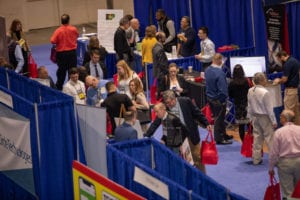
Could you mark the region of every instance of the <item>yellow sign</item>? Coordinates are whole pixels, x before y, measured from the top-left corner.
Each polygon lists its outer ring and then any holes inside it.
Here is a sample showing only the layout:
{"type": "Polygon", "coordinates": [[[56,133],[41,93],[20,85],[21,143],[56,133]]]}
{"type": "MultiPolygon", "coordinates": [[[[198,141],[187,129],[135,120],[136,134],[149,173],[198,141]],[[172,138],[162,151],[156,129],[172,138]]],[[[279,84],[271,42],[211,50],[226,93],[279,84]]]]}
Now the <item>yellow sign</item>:
{"type": "Polygon", "coordinates": [[[73,161],[73,175],[74,197],[75,200],[129,200],[133,199],[140,200],[146,199],[130,191],[105,177],[101,175],[95,171],[76,161],[73,161]]]}

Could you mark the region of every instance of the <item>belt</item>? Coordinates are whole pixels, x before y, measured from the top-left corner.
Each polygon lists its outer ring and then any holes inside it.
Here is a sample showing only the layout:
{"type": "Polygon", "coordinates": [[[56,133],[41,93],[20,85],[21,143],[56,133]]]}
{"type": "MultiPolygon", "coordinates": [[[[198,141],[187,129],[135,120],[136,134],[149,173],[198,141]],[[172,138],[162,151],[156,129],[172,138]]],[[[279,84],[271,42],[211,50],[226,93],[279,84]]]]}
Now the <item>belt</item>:
{"type": "Polygon", "coordinates": [[[297,89],[299,87],[285,87],[285,89],[297,89]]]}

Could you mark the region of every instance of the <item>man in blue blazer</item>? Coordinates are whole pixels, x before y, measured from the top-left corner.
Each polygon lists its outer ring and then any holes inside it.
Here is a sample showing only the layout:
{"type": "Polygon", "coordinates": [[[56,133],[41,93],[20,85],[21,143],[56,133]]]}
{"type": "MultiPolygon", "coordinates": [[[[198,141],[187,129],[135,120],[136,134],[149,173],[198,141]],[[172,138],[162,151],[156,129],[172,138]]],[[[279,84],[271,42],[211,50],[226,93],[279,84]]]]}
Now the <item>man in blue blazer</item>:
{"type": "MultiPolygon", "coordinates": [[[[201,163],[200,152],[200,137],[198,127],[198,122],[209,130],[211,130],[211,127],[208,122],[205,116],[201,112],[199,108],[192,102],[190,98],[186,97],[178,97],[176,98],[175,94],[172,90],[168,90],[163,93],[163,98],[164,102],[168,108],[169,111],[177,116],[186,127],[187,131],[186,135],[188,138],[189,144],[192,152],[192,156],[196,167],[205,173],[205,166],[201,163]]],[[[161,119],[156,118],[151,125],[145,134],[146,138],[152,136],[161,123],[161,119]]]]}

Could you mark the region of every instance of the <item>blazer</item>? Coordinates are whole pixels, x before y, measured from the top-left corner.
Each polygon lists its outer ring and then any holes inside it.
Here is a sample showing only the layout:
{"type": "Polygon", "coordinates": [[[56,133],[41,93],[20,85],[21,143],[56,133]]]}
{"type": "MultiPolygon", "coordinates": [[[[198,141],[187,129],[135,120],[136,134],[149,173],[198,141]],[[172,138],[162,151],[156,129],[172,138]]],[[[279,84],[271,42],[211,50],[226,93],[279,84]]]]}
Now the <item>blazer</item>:
{"type": "MultiPolygon", "coordinates": [[[[186,135],[191,141],[194,145],[198,144],[200,141],[200,137],[198,127],[198,123],[206,127],[209,124],[206,118],[202,113],[198,107],[192,103],[192,101],[187,97],[177,97],[177,101],[178,101],[182,112],[185,123],[186,123],[185,126],[187,130],[186,135]]],[[[157,116],[147,131],[144,135],[144,136],[149,137],[151,137],[154,133],[161,123],[161,118],[160,120],[157,116]]]]}
{"type": "MultiPolygon", "coordinates": [[[[180,76],[177,75],[177,79],[178,83],[183,90],[184,91],[180,93],[180,96],[187,96],[188,92],[188,91],[187,87],[188,88],[186,80],[185,81],[184,77],[180,76]]],[[[163,80],[162,83],[162,84],[158,86],[159,88],[160,86],[159,91],[165,91],[170,89],[170,80],[168,74],[167,76],[166,74],[164,82],[163,80]]]]}
{"type": "MultiPolygon", "coordinates": [[[[107,68],[104,62],[100,61],[99,60],[99,64],[102,70],[103,74],[103,79],[106,79],[107,77],[107,68]]],[[[84,67],[86,68],[86,71],[89,76],[90,74],[90,62],[87,62],[84,67]]]]}

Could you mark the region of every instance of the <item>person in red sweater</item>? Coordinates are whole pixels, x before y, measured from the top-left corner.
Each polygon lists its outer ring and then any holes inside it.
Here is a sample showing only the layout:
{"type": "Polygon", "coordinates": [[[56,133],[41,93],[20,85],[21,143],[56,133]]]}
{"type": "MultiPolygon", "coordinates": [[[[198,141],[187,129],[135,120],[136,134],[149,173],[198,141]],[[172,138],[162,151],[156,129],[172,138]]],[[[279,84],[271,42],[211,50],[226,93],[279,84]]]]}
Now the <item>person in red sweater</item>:
{"type": "Polygon", "coordinates": [[[57,77],[57,80],[56,85],[57,89],[62,90],[62,87],[64,83],[67,71],[72,68],[77,66],[77,58],[76,54],[77,44],[77,38],[79,35],[77,28],[69,24],[70,20],[70,16],[67,14],[63,14],[61,17],[61,26],[56,29],[51,37],[50,41],[51,43],[56,45],[57,57],[56,56],[58,68],[56,73],[57,77]]]}

